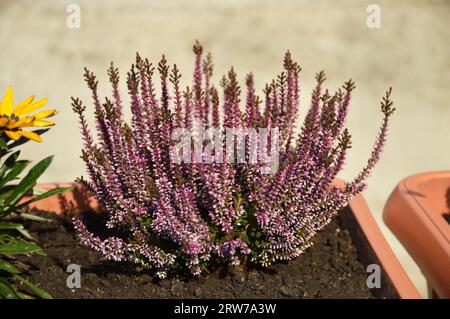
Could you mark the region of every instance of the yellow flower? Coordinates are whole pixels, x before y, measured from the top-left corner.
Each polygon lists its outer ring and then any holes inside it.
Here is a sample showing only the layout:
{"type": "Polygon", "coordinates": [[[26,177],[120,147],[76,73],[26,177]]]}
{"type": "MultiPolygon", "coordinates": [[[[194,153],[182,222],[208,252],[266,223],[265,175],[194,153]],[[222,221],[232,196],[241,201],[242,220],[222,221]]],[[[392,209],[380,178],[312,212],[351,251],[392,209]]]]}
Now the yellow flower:
{"type": "Polygon", "coordinates": [[[40,143],[42,140],[40,136],[34,132],[28,131],[23,131],[22,128],[29,127],[42,127],[54,125],[56,123],[44,119],[48,118],[58,113],[56,110],[47,110],[41,111],[33,115],[29,114],[42,107],[47,103],[48,99],[41,99],[37,101],[34,101],[35,95],[31,96],[18,104],[14,108],[13,93],[11,85],[8,88],[0,105],[0,133],[3,132],[10,138],[14,140],[19,140],[22,136],[40,143]]]}

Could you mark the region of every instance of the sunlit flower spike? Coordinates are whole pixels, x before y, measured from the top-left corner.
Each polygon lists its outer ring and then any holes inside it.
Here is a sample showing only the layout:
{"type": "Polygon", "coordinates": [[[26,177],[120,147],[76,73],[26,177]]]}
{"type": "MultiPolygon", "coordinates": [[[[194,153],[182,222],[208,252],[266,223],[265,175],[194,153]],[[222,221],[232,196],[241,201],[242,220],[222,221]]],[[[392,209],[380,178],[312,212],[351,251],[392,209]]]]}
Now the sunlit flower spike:
{"type": "Polygon", "coordinates": [[[17,140],[23,137],[38,142],[42,141],[41,137],[35,132],[22,130],[23,128],[30,127],[42,127],[51,126],[56,123],[44,120],[58,113],[56,110],[46,110],[38,112],[32,115],[29,114],[41,108],[46,104],[48,100],[47,98],[34,101],[35,95],[31,96],[21,102],[14,107],[13,91],[11,85],[9,85],[3,99],[0,104],[0,131],[10,138],[10,139],[17,140]]]}

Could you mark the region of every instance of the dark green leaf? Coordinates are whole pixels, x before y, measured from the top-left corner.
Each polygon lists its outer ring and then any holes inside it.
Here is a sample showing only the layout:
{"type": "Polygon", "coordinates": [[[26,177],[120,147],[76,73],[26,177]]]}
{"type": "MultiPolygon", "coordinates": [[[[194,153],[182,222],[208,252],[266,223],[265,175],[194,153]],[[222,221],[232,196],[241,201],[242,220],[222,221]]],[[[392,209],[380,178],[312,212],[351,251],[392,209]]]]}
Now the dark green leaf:
{"type": "Polygon", "coordinates": [[[0,150],[5,151],[9,150],[8,149],[8,146],[4,135],[0,136],[0,150]]]}
{"type": "Polygon", "coordinates": [[[24,228],[25,227],[21,224],[12,222],[0,222],[0,229],[16,229],[16,230],[20,228],[24,228]]]}
{"type": "Polygon", "coordinates": [[[20,151],[16,151],[8,157],[0,168],[0,178],[2,178],[8,170],[12,168],[14,165],[17,159],[20,154],[20,151]]]}
{"type": "Polygon", "coordinates": [[[15,209],[24,207],[30,204],[31,203],[41,200],[48,197],[62,193],[66,191],[76,188],[71,186],[72,187],[69,187],[55,188],[48,191],[35,197],[34,198],[23,203],[15,207],[15,209]]]}
{"type": "Polygon", "coordinates": [[[15,162],[14,166],[11,169],[0,181],[0,187],[4,186],[7,183],[17,178],[18,175],[23,172],[26,167],[32,162],[30,161],[24,160],[20,160],[16,162],[15,162]]]}
{"type": "Polygon", "coordinates": [[[5,280],[1,278],[0,279],[0,296],[1,296],[6,299],[18,299],[20,298],[18,294],[17,294],[12,286],[5,280]]]}
{"type": "Polygon", "coordinates": [[[35,215],[27,213],[21,213],[19,216],[24,219],[28,220],[44,222],[52,222],[52,220],[47,218],[42,217],[35,215]]]}
{"type": "Polygon", "coordinates": [[[14,185],[10,184],[6,186],[5,186],[0,189],[0,197],[1,199],[9,197],[12,192],[17,185],[15,183],[14,185]]]}
{"type": "Polygon", "coordinates": [[[22,224],[10,222],[0,222],[0,229],[8,229],[15,230],[19,231],[22,235],[28,239],[33,239],[32,237],[25,228],[22,224]]]}
{"type": "Polygon", "coordinates": [[[21,270],[17,268],[17,267],[10,263],[4,260],[0,259],[0,270],[2,270],[12,274],[20,274],[21,272],[21,270]]]}
{"type": "Polygon", "coordinates": [[[24,278],[18,275],[15,275],[14,277],[27,287],[34,293],[39,297],[45,299],[53,299],[51,295],[48,292],[41,288],[37,286],[31,282],[24,278]]]}
{"type": "Polygon", "coordinates": [[[14,206],[25,194],[29,190],[34,187],[38,178],[42,175],[52,162],[53,156],[49,156],[38,163],[32,168],[30,170],[26,176],[21,180],[11,195],[7,202],[10,207],[14,206]]]}
{"type": "Polygon", "coordinates": [[[12,255],[17,254],[22,254],[35,253],[39,254],[44,255],[43,250],[37,245],[33,243],[20,240],[11,240],[11,241],[1,244],[0,245],[0,254],[8,254],[12,255]]]}
{"type": "Polygon", "coordinates": [[[12,240],[15,240],[14,237],[13,237],[8,234],[7,234],[0,232],[0,244],[2,244],[12,240]]]}
{"type": "Polygon", "coordinates": [[[17,291],[18,296],[22,299],[36,299],[34,298],[28,294],[22,293],[24,292],[17,291]]]}

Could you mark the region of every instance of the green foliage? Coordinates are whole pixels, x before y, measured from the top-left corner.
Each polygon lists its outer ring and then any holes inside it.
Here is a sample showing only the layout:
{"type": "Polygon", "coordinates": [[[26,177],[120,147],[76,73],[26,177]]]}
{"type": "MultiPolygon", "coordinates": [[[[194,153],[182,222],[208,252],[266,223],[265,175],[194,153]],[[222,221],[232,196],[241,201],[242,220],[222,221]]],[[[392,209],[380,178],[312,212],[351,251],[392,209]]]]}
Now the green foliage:
{"type": "Polygon", "coordinates": [[[46,170],[52,162],[52,156],[46,158],[30,168],[24,178],[19,177],[30,165],[32,161],[24,160],[19,160],[20,151],[11,151],[16,147],[22,145],[25,140],[9,143],[6,137],[0,135],[0,298],[31,298],[36,297],[49,299],[51,295],[28,280],[21,275],[24,271],[14,257],[18,255],[25,255],[36,254],[45,255],[41,247],[37,245],[32,237],[22,224],[24,219],[37,220],[46,220],[27,213],[25,209],[27,205],[50,196],[62,193],[71,188],[58,188],[50,190],[25,201],[24,196],[33,195],[33,191],[38,179],[46,170]],[[19,289],[18,286],[26,288],[24,292],[19,289]]]}

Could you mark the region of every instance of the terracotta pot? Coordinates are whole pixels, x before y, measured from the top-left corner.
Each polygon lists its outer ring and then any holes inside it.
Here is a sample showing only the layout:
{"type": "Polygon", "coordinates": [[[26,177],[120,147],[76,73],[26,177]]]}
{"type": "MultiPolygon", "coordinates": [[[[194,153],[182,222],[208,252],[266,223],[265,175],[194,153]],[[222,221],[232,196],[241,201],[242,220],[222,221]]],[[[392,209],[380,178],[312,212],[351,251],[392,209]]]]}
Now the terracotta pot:
{"type": "Polygon", "coordinates": [[[450,211],[450,171],[442,171],[419,174],[406,178],[399,183],[390,196],[384,209],[383,217],[385,222],[397,237],[418,265],[427,279],[430,297],[450,298],[450,226],[442,216],[450,211]]]}
{"type": "MultiPolygon", "coordinates": [[[[374,295],[379,298],[422,298],[403,269],[385,240],[372,215],[363,197],[357,195],[351,202],[349,206],[340,214],[341,225],[350,232],[353,242],[358,250],[359,259],[366,268],[371,264],[376,264],[380,266],[381,270],[381,288],[373,288],[374,295]]],[[[39,209],[58,214],[62,213],[68,209],[79,212],[99,208],[98,202],[84,190],[81,188],[77,188],[72,191],[34,203],[31,206],[39,209]]],[[[37,186],[43,189],[50,189],[54,187],[61,187],[71,185],[69,184],[41,184],[37,186]]],[[[336,181],[335,184],[342,184],[342,181],[336,181]]]]}
{"type": "MultiPolygon", "coordinates": [[[[85,189],[74,183],[48,183],[42,184],[42,183],[35,186],[39,189],[48,190],[58,187],[68,187],[75,186],[75,189],[63,193],[59,195],[49,197],[43,200],[33,203],[28,206],[31,208],[37,208],[37,209],[58,214],[64,213],[68,210],[73,210],[76,212],[81,212],[99,208],[99,204],[95,197],[88,193],[85,189]]],[[[21,200],[24,202],[30,199],[30,197],[26,197],[21,200]]]]}

